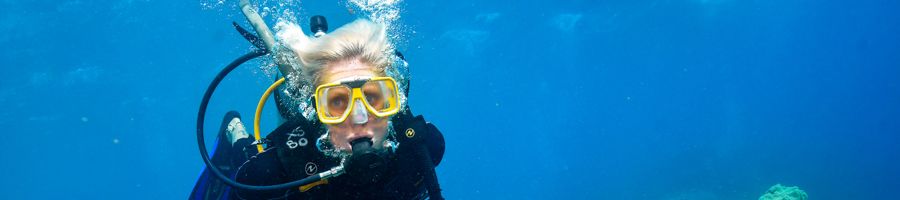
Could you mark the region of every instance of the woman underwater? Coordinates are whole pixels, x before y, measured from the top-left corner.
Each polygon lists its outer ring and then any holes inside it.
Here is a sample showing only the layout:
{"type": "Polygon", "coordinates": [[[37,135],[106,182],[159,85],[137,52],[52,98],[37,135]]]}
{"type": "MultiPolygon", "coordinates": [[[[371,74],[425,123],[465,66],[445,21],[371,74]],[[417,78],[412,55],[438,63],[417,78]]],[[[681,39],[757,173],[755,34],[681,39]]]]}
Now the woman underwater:
{"type": "Polygon", "coordinates": [[[442,199],[434,168],[440,163],[444,150],[443,136],[434,125],[425,121],[421,115],[415,117],[405,103],[408,90],[398,81],[397,64],[404,58],[393,49],[384,26],[365,19],[358,19],[329,33],[322,17],[313,17],[313,36],[306,36],[297,24],[277,23],[279,32],[274,36],[247,0],[241,0],[241,8],[260,38],[257,44],[271,50],[279,70],[289,84],[276,92],[276,101],[284,122],[264,139],[258,141],[251,138],[236,112],[229,112],[222,123],[219,142],[211,162],[239,183],[257,186],[282,184],[315,176],[323,179],[296,188],[265,190],[241,188],[229,192],[226,186],[212,179],[204,171],[190,198],[288,199],[442,199]],[[312,105],[316,112],[305,115],[301,105],[312,105]],[[267,144],[263,150],[261,143],[267,144]]]}

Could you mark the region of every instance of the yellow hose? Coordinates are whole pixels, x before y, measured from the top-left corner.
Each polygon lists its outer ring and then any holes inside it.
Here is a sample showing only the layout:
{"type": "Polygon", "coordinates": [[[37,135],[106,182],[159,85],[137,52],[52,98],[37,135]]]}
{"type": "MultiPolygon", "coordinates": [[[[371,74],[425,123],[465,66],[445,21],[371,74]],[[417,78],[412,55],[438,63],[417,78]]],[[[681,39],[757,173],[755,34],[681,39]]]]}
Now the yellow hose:
{"type": "MultiPolygon", "coordinates": [[[[265,103],[272,92],[286,80],[282,77],[270,86],[265,92],[262,96],[259,102],[255,113],[254,126],[254,136],[256,141],[261,141],[260,130],[260,123],[261,113],[263,109],[265,103]]],[[[260,154],[264,150],[261,142],[257,142],[257,149],[260,154]]]]}

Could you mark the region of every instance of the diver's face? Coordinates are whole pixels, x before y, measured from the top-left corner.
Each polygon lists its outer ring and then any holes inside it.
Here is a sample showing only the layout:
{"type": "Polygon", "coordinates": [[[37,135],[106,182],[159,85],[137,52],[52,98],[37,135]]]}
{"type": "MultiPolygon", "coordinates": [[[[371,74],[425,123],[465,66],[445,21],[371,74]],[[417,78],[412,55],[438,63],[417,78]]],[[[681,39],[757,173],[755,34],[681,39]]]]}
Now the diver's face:
{"type": "MultiPolygon", "coordinates": [[[[327,125],[329,132],[329,141],[339,150],[350,152],[351,150],[350,142],[359,138],[373,138],[373,148],[383,148],[383,144],[387,130],[388,118],[380,118],[375,115],[364,108],[359,111],[354,104],[350,115],[354,112],[365,112],[368,116],[368,120],[363,120],[349,116],[345,121],[338,124],[327,125]]],[[[370,78],[378,76],[373,66],[354,60],[350,61],[342,61],[333,63],[329,63],[321,73],[320,84],[339,82],[351,80],[370,78]]]]}

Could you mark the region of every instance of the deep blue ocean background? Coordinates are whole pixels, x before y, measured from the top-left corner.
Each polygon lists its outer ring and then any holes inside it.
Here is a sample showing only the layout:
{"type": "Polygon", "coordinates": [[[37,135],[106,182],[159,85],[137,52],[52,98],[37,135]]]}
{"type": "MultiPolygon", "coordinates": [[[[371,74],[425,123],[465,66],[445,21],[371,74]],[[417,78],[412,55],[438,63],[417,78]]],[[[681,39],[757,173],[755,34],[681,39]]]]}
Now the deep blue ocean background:
{"type": "MultiPolygon", "coordinates": [[[[841,199],[900,199],[900,39],[900,1],[886,0],[831,1],[813,0],[758,1],[750,0],[562,1],[430,1],[408,0],[401,2],[401,23],[406,29],[400,49],[409,61],[413,81],[409,106],[441,129],[446,137],[447,152],[437,172],[448,199],[724,199],[756,199],[775,183],[799,186],[814,200],[841,199]]],[[[204,89],[222,67],[251,47],[229,24],[234,21],[247,25],[234,0],[216,1],[85,0],[47,1],[4,0],[0,2],[0,125],[4,131],[0,161],[0,199],[185,199],[203,167],[195,140],[196,113],[204,89]]],[[[239,110],[249,122],[259,96],[273,80],[260,70],[259,61],[237,68],[214,94],[207,120],[207,143],[211,143],[222,115],[230,109],[239,110]]],[[[326,15],[333,29],[356,18],[347,12],[346,1],[303,1],[293,8],[307,30],[306,18],[315,14],[326,15]]],[[[274,107],[270,103],[262,127],[268,131],[276,126],[274,107]]]]}

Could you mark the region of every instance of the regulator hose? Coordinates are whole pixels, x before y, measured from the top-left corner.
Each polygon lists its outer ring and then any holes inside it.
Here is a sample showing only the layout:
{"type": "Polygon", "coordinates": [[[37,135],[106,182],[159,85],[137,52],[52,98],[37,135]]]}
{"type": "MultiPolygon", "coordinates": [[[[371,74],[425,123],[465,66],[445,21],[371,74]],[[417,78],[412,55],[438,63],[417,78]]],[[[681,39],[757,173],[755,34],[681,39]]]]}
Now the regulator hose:
{"type": "Polygon", "coordinates": [[[310,176],[306,178],[282,184],[261,186],[238,183],[222,173],[210,160],[204,138],[204,130],[203,130],[206,113],[209,101],[213,93],[221,81],[232,71],[237,67],[249,60],[259,57],[268,53],[268,51],[263,49],[256,49],[234,60],[217,74],[208,87],[204,94],[199,108],[197,122],[197,138],[200,154],[204,163],[213,174],[229,186],[245,190],[282,190],[290,188],[295,188],[318,181],[324,177],[335,175],[334,173],[327,173],[335,170],[330,170],[325,172],[310,176]]]}

